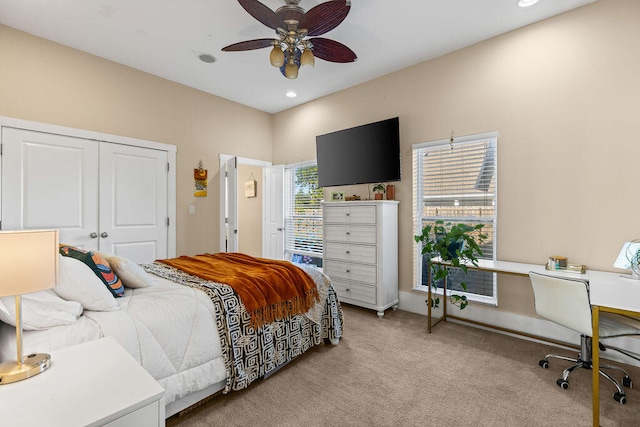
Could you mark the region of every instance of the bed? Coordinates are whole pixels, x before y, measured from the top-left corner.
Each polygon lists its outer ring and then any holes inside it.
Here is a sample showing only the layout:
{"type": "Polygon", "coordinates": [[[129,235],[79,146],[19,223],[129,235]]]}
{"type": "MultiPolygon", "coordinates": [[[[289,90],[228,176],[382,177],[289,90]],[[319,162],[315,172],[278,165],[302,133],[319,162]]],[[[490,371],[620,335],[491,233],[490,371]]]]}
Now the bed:
{"type": "MultiPolygon", "coordinates": [[[[213,394],[246,388],[255,380],[269,376],[285,364],[317,345],[325,343],[338,344],[343,332],[341,307],[328,277],[313,267],[278,261],[292,266],[291,274],[302,275],[313,284],[314,297],[302,313],[290,299],[270,315],[256,316],[251,303],[242,301],[236,284],[213,281],[209,276],[192,274],[170,262],[180,259],[164,260],[139,265],[123,258],[106,254],[91,253],[84,258],[98,258],[96,265],[108,264],[108,271],[92,269],[84,261],[68,256],[59,255],[59,283],[54,289],[23,296],[23,354],[34,352],[50,352],[73,345],[108,336],[114,337],[165,389],[166,418],[213,394]]],[[[13,298],[0,298],[0,361],[15,360],[16,353],[13,298]]],[[[248,262],[271,262],[248,256],[248,262]]],[[[237,254],[236,262],[244,262],[246,255],[237,254]]],[[[205,254],[190,258],[218,255],[205,254]]],[[[263,284],[271,290],[272,283],[263,284]]]]}

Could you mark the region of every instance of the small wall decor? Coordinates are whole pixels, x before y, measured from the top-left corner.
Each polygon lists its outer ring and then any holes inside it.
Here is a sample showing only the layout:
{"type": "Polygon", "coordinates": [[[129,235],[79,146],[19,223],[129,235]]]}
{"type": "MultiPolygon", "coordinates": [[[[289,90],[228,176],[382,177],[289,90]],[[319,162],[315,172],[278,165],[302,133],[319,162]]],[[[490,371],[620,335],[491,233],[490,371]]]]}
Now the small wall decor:
{"type": "Polygon", "coordinates": [[[208,176],[207,170],[204,170],[202,161],[200,160],[199,164],[197,169],[194,169],[194,184],[195,188],[194,193],[194,197],[207,197],[207,174],[208,176]]]}
{"type": "Polygon", "coordinates": [[[256,197],[256,188],[257,184],[255,179],[253,175],[253,173],[251,173],[248,181],[245,181],[244,185],[245,191],[245,197],[250,198],[256,197]]]}

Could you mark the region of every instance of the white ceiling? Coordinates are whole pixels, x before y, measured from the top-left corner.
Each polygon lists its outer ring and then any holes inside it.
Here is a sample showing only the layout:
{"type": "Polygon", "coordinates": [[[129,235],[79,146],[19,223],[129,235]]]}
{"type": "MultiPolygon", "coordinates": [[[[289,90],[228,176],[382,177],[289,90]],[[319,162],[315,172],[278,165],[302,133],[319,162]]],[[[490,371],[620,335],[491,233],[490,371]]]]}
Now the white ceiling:
{"type": "MultiPolygon", "coordinates": [[[[275,113],[487,39],[587,4],[596,0],[542,0],[528,8],[517,7],[518,0],[351,0],[351,10],[344,22],[324,36],[348,45],[358,56],[356,63],[340,64],[317,60],[314,68],[302,67],[297,80],[289,80],[269,64],[269,48],[242,52],[222,52],[221,48],[230,44],[250,39],[275,37],[275,32],[254,19],[234,0],[0,0],[0,23],[112,61],[270,113],[275,113]],[[208,65],[196,57],[202,53],[212,54],[218,60],[208,65]],[[286,98],[285,93],[290,90],[297,92],[297,98],[286,98]]],[[[285,4],[283,0],[262,0],[272,11],[285,4]]],[[[320,0],[300,0],[300,6],[307,10],[324,1],[320,0]]]]}

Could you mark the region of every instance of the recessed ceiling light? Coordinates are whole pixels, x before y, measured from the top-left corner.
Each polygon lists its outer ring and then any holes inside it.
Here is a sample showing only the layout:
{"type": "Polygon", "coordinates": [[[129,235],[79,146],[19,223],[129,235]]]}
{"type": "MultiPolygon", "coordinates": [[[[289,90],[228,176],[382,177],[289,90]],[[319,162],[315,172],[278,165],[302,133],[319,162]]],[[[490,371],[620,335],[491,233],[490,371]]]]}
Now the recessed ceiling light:
{"type": "Polygon", "coordinates": [[[518,6],[521,7],[528,7],[533,5],[539,1],[537,0],[519,0],[518,2],[518,6]]]}
{"type": "Polygon", "coordinates": [[[209,54],[199,54],[198,57],[202,62],[208,63],[212,63],[216,62],[216,58],[213,56],[209,54]]]}
{"type": "Polygon", "coordinates": [[[288,91],[286,94],[287,97],[292,98],[296,97],[298,95],[293,91],[288,91]]]}

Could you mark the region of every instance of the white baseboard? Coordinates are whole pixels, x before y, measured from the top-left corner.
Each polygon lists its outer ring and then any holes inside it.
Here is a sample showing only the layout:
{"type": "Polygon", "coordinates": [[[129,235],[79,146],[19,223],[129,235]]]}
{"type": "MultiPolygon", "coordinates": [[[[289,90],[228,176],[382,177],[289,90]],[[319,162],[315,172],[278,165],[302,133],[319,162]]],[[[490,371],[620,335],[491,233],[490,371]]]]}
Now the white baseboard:
{"type": "MultiPolygon", "coordinates": [[[[449,314],[462,318],[519,332],[561,342],[572,343],[579,347],[580,335],[566,328],[549,321],[540,318],[521,315],[478,304],[471,304],[463,310],[449,304],[447,308],[449,314]]],[[[426,294],[420,293],[400,292],[399,309],[425,316],[425,329],[426,327],[427,306],[425,302],[426,294]]],[[[608,339],[607,342],[614,346],[620,347],[636,354],[640,354],[640,337],[621,337],[623,338],[608,339]]],[[[601,357],[640,367],[640,362],[612,351],[605,354],[601,352],[601,357]]],[[[515,335],[496,329],[489,328],[490,330],[528,340],[537,340],[521,335],[515,335]]],[[[434,318],[442,315],[442,308],[434,310],[434,318]]],[[[483,327],[470,323],[464,323],[470,326],[481,328],[483,327]]],[[[456,322],[455,318],[450,321],[456,322]]]]}

